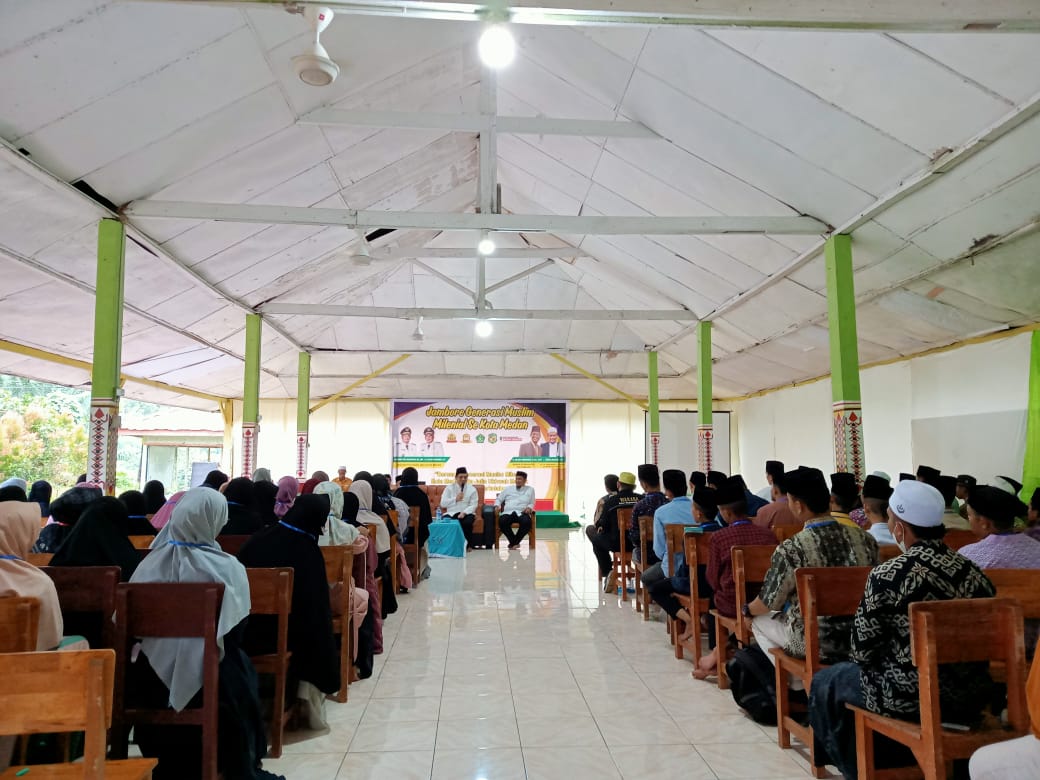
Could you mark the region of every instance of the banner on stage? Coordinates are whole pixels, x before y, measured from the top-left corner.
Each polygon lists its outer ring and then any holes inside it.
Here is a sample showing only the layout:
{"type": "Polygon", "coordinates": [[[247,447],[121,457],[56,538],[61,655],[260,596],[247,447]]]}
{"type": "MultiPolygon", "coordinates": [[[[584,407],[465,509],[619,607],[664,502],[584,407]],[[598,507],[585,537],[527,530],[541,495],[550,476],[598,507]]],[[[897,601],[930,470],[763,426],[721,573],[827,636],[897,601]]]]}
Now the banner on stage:
{"type": "Polygon", "coordinates": [[[421,482],[429,484],[447,484],[453,481],[457,467],[466,466],[471,484],[485,484],[485,501],[492,501],[500,490],[515,483],[516,471],[525,471],[537,497],[536,509],[562,511],[565,502],[567,422],[568,402],[560,401],[393,400],[392,405],[392,438],[393,472],[396,476],[407,467],[416,467],[421,482]]]}

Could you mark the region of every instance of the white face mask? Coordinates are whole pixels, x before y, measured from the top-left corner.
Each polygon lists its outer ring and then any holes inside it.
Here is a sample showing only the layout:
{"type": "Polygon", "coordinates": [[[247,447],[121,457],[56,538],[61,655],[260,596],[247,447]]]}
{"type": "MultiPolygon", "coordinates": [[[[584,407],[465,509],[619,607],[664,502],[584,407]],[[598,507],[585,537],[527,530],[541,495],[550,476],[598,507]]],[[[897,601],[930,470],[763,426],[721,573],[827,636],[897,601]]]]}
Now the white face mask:
{"type": "MultiPolygon", "coordinates": [[[[902,539],[896,539],[896,544],[899,548],[902,553],[907,553],[907,548],[905,542],[905,530],[902,539]]],[[[893,533],[893,537],[895,536],[893,533]]]]}

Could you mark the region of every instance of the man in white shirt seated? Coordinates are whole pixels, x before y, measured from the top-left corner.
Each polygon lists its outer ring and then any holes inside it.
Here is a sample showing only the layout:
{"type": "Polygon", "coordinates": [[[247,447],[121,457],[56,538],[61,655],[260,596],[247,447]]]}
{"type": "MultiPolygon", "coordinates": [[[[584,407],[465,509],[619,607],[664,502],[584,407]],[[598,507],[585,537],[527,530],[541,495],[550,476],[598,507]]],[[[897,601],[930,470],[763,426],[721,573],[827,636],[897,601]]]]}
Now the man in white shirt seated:
{"type": "Polygon", "coordinates": [[[531,530],[535,501],[535,493],[534,488],[526,485],[527,475],[524,471],[516,471],[515,486],[508,486],[500,492],[496,500],[496,505],[500,508],[499,527],[508,540],[508,549],[518,549],[522,540],[531,530]],[[512,529],[512,523],[517,523],[519,527],[515,535],[512,529]]]}
{"type": "Polygon", "coordinates": [[[474,550],[473,529],[478,500],[477,489],[468,483],[468,473],[466,467],[459,467],[456,471],[455,482],[446,487],[442,494],[440,504],[445,515],[457,519],[462,527],[467,543],[467,550],[474,550]]]}

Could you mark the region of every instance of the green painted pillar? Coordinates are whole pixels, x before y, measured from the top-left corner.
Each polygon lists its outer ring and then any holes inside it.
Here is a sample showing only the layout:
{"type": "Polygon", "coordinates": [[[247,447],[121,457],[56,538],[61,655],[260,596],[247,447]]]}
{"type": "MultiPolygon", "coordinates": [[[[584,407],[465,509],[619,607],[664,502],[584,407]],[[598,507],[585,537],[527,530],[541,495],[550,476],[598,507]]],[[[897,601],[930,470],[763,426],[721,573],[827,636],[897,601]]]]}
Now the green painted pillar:
{"type": "Polygon", "coordinates": [[[88,428],[88,449],[87,480],[104,486],[105,493],[112,496],[115,492],[119,418],[119,401],[121,394],[121,351],[124,295],[125,248],[125,227],[119,220],[105,219],[99,223],[95,303],[90,417],[88,428]]]}
{"type": "Polygon", "coordinates": [[[659,397],[658,362],[658,353],[651,350],[648,354],[648,402],[651,455],[651,462],[656,465],[659,463],[660,430],[659,397]]]}
{"type": "Polygon", "coordinates": [[[1027,415],[1026,448],[1022,479],[1024,489],[1021,497],[1028,503],[1035,489],[1040,486],[1040,331],[1033,331],[1031,338],[1028,411],[1027,415]]]}
{"type": "Polygon", "coordinates": [[[297,417],[297,468],[296,475],[298,480],[307,480],[307,460],[309,444],[310,370],[311,357],[309,353],[301,352],[299,355],[298,370],[297,417]]]}
{"type": "Polygon", "coordinates": [[[242,475],[251,477],[256,465],[256,456],[258,444],[259,422],[259,388],[261,357],[261,338],[262,320],[259,314],[247,314],[246,319],[246,342],[243,399],[242,442],[242,475]]]}
{"type": "Polygon", "coordinates": [[[698,468],[705,473],[714,469],[713,441],[714,437],[712,413],[712,350],[711,337],[712,329],[710,321],[702,321],[697,324],[698,409],[698,468]]]}
{"type": "Polygon", "coordinates": [[[825,246],[831,373],[834,450],[836,471],[854,473],[857,483],[862,484],[865,474],[865,456],[862,423],[862,408],[859,375],[858,348],[851,240],[851,235],[840,234],[829,237],[825,246]]]}

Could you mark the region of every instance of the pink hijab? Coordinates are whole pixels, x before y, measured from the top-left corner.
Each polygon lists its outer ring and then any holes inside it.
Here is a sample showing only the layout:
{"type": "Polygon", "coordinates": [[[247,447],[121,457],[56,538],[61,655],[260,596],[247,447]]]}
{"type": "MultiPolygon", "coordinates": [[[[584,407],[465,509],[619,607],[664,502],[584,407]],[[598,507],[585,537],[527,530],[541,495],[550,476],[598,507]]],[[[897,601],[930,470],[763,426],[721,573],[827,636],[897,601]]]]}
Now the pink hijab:
{"type": "Polygon", "coordinates": [[[283,518],[292,506],[299,491],[299,484],[296,478],[292,476],[285,476],[278,480],[278,487],[274,509],[274,514],[279,518],[283,518]]]}
{"type": "Polygon", "coordinates": [[[170,519],[177,504],[186,491],[180,491],[170,496],[164,505],[153,515],[149,521],[154,528],[161,530],[167,523],[170,519]]]}

